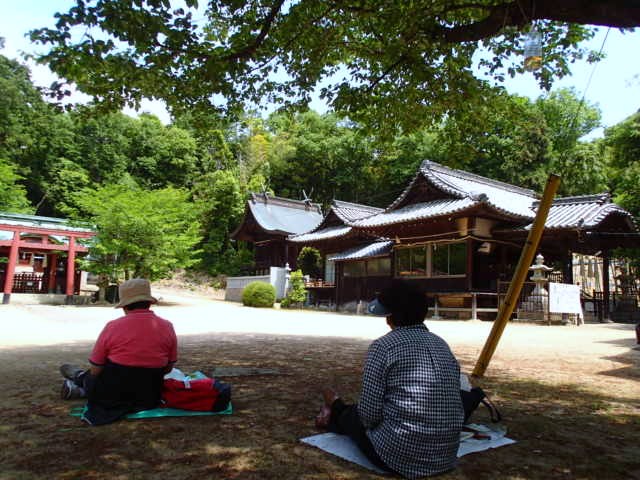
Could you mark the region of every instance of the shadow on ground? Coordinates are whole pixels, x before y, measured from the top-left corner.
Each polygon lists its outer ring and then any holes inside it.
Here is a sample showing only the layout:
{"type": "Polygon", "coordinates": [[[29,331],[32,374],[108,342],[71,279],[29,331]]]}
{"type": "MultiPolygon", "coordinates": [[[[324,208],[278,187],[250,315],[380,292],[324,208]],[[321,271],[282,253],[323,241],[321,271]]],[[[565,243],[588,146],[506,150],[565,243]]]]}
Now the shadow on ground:
{"type": "MultiPolygon", "coordinates": [[[[315,432],[312,422],[320,403],[319,389],[326,384],[335,385],[347,400],[355,399],[359,391],[361,368],[368,341],[342,338],[223,334],[181,338],[181,356],[178,366],[185,371],[201,370],[207,373],[216,367],[276,368],[282,375],[251,375],[224,378],[233,385],[233,416],[172,418],[125,421],[102,427],[88,427],[67,413],[80,402],[64,402],[58,399],[59,364],[65,362],[84,363],[92,344],[72,344],[41,348],[14,348],[0,351],[0,406],[2,413],[0,424],[0,479],[190,479],[206,477],[226,479],[371,479],[380,477],[297,441],[315,432]]],[[[458,469],[439,479],[640,479],[640,406],[636,397],[585,389],[576,384],[555,384],[500,372],[479,382],[502,411],[509,434],[518,444],[462,458],[458,469]]],[[[472,367],[473,351],[456,352],[466,368],[472,367]]],[[[487,413],[479,410],[474,421],[489,422],[487,413]]]]}

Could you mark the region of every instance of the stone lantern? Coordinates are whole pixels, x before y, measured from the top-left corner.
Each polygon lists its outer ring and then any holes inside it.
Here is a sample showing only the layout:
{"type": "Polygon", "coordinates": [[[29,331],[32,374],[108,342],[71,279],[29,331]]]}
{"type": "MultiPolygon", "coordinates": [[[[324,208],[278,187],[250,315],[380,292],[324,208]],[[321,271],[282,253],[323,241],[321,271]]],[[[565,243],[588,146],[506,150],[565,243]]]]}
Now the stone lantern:
{"type": "Polygon", "coordinates": [[[544,265],[544,258],[541,254],[537,254],[534,265],[528,269],[533,272],[530,280],[535,283],[532,291],[520,305],[518,309],[518,319],[526,321],[544,321],[548,312],[549,299],[549,295],[545,285],[547,282],[547,273],[553,270],[551,267],[544,265]]]}
{"type": "Polygon", "coordinates": [[[533,272],[531,279],[535,284],[534,291],[533,289],[532,295],[537,296],[545,296],[548,301],[548,293],[544,286],[547,282],[547,273],[554,269],[545,265],[544,264],[544,258],[541,254],[537,254],[535,261],[535,264],[528,269],[533,272]]]}

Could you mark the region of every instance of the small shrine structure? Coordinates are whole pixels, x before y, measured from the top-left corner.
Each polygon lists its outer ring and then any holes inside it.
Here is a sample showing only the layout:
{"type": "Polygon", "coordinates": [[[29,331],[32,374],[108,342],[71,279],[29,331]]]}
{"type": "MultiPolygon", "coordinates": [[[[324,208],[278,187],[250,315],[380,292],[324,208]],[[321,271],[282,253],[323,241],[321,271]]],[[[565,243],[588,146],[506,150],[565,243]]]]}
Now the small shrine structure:
{"type": "Polygon", "coordinates": [[[267,272],[271,266],[282,267],[288,265],[295,269],[298,252],[297,246],[287,241],[288,236],[298,234],[312,230],[321,222],[323,217],[320,205],[313,203],[309,200],[300,201],[274,196],[264,193],[251,193],[246,205],[243,221],[230,235],[232,239],[250,242],[254,248],[255,270],[257,274],[267,272]]]}
{"type": "Polygon", "coordinates": [[[0,284],[3,288],[2,304],[8,304],[13,293],[45,294],[52,293],[65,294],[67,303],[72,301],[73,295],[79,293],[80,273],[75,264],[76,257],[88,253],[86,241],[97,234],[92,228],[74,226],[64,219],[0,212],[0,284]]]}

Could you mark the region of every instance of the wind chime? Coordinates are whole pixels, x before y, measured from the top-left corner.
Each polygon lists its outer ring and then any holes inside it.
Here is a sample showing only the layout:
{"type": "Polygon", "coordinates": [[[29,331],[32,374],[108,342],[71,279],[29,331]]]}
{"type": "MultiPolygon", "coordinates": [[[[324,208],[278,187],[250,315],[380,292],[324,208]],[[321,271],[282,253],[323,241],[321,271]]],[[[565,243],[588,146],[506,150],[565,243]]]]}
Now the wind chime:
{"type": "Polygon", "coordinates": [[[534,24],[526,36],[524,44],[524,69],[527,71],[534,71],[540,69],[542,66],[542,34],[539,32],[534,24]]]}

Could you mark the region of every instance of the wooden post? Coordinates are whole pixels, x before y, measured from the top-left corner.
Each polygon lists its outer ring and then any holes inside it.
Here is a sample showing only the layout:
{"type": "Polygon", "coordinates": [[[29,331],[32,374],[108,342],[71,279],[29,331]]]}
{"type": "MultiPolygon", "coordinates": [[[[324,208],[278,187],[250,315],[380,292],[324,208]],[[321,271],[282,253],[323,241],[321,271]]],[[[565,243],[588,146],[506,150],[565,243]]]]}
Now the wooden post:
{"type": "Polygon", "coordinates": [[[473,276],[474,272],[473,270],[474,250],[475,245],[473,238],[467,238],[466,243],[467,256],[466,267],[466,283],[467,291],[472,291],[474,287],[473,282],[473,276]]]}
{"type": "Polygon", "coordinates": [[[472,293],[471,302],[471,320],[477,321],[478,320],[477,315],[477,297],[476,293],[472,293]]]}
{"type": "Polygon", "coordinates": [[[18,254],[20,238],[20,231],[15,230],[13,237],[9,257],[6,270],[3,299],[2,304],[9,304],[13,286],[16,263],[17,263],[18,254]]]}
{"type": "Polygon", "coordinates": [[[534,222],[522,250],[520,258],[503,303],[500,307],[498,314],[488,338],[478,359],[472,375],[478,377],[483,376],[494,353],[504,329],[512,314],[518,300],[525,279],[539,244],[547,217],[556,192],[560,183],[560,176],[551,174],[548,179],[534,222]]]}
{"type": "Polygon", "coordinates": [[[67,265],[66,280],[66,303],[71,305],[74,293],[75,269],[75,239],[74,235],[69,237],[68,252],[67,265]]]}
{"type": "MultiPolygon", "coordinates": [[[[284,243],[284,261],[281,267],[285,267],[285,265],[289,263],[289,246],[286,240],[285,238],[284,243]]],[[[297,266],[294,264],[289,266],[293,269],[297,266]]]]}
{"type": "Polygon", "coordinates": [[[49,255],[49,276],[48,289],[48,293],[55,293],[56,281],[57,265],[58,259],[58,255],[54,253],[49,255]]]}
{"type": "Polygon", "coordinates": [[[569,251],[568,256],[565,260],[565,274],[563,275],[564,279],[564,283],[571,284],[575,283],[574,282],[573,267],[573,255],[571,251],[569,251]]]}
{"type": "Polygon", "coordinates": [[[603,262],[602,274],[603,280],[603,322],[608,322],[610,319],[610,305],[609,301],[611,297],[610,288],[610,258],[608,250],[604,250],[602,254],[603,262]]]}

